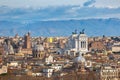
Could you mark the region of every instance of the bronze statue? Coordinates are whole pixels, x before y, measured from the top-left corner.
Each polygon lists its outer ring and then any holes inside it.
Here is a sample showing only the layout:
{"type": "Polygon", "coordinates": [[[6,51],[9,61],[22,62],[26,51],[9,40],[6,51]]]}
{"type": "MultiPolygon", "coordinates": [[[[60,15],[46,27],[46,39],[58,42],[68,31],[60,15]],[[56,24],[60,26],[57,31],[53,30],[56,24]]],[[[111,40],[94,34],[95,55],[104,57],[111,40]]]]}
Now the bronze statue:
{"type": "Polygon", "coordinates": [[[80,34],[84,34],[85,29],[82,29],[82,32],[81,30],[80,34]]]}
{"type": "Polygon", "coordinates": [[[82,32],[83,35],[85,30],[85,29],[83,29],[82,32]]]}

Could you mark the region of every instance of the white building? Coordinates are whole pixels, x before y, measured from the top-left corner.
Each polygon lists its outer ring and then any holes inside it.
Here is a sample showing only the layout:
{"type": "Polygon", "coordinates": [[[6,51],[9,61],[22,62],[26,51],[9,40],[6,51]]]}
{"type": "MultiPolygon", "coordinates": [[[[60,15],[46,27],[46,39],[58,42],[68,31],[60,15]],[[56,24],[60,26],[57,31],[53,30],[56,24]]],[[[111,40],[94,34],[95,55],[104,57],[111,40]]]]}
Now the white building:
{"type": "Polygon", "coordinates": [[[53,72],[54,69],[50,68],[44,68],[43,71],[44,76],[48,77],[48,78],[52,76],[53,72]]]}
{"type": "Polygon", "coordinates": [[[118,68],[113,68],[109,66],[106,66],[102,68],[100,72],[100,79],[103,80],[120,80],[118,78],[119,76],[119,72],[118,68]]]}
{"type": "Polygon", "coordinates": [[[92,67],[92,62],[90,61],[86,61],[85,66],[85,67],[89,68],[92,67]]]}
{"type": "Polygon", "coordinates": [[[80,31],[80,34],[75,33],[77,32],[72,33],[72,34],[68,39],[68,41],[66,45],[66,49],[68,54],[71,54],[72,51],[72,56],[74,53],[74,57],[77,52],[84,53],[84,55],[87,51],[88,53],[88,38],[86,34],[85,35],[83,30],[81,33],[80,31]]]}
{"type": "Polygon", "coordinates": [[[42,73],[32,73],[32,76],[42,76],[42,73]]]}
{"type": "Polygon", "coordinates": [[[44,50],[44,48],[42,44],[41,45],[39,41],[38,43],[34,45],[33,49],[32,53],[33,51],[33,58],[43,59],[45,55],[44,50]]]}
{"type": "Polygon", "coordinates": [[[0,68],[0,74],[8,73],[7,72],[7,66],[2,66],[2,68],[0,68]]]}
{"type": "Polygon", "coordinates": [[[11,61],[9,65],[8,63],[8,66],[13,67],[18,67],[18,62],[14,61],[12,61],[12,63],[11,61]]]}
{"type": "Polygon", "coordinates": [[[112,52],[120,52],[120,45],[113,45],[112,48],[112,52]]]}
{"type": "Polygon", "coordinates": [[[9,55],[10,54],[14,54],[14,50],[12,45],[11,44],[9,40],[8,39],[7,44],[5,41],[4,46],[5,54],[9,55]]]}
{"type": "Polygon", "coordinates": [[[62,65],[54,65],[50,67],[56,71],[60,71],[62,69],[62,65]]]}
{"type": "Polygon", "coordinates": [[[45,58],[45,62],[48,63],[53,63],[54,61],[53,56],[51,55],[47,55],[45,58]]]}

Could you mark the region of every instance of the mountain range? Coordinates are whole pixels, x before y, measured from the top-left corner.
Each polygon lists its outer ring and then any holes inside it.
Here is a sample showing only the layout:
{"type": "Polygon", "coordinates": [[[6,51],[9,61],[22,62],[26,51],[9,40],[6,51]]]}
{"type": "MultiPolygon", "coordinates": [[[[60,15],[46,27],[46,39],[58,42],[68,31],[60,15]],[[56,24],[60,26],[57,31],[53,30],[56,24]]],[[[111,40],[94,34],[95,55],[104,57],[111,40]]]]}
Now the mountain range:
{"type": "Polygon", "coordinates": [[[40,21],[36,21],[30,22],[32,21],[27,22],[17,21],[13,20],[15,21],[5,20],[0,20],[0,36],[13,36],[17,33],[21,36],[22,36],[28,32],[29,31],[30,31],[32,36],[70,36],[72,32],[73,32],[76,28],[78,33],[84,29],[85,29],[85,33],[89,36],[100,36],[104,35],[109,36],[120,36],[120,19],[114,18],[109,18],[105,19],[87,19],[73,20],[75,19],[67,20],[56,20],[40,21]]]}

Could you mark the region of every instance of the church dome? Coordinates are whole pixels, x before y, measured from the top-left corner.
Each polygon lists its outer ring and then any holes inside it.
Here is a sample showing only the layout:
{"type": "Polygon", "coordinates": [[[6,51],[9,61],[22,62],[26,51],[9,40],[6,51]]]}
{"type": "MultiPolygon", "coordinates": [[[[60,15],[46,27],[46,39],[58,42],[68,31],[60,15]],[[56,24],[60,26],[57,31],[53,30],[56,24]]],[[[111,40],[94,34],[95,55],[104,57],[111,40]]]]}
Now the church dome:
{"type": "Polygon", "coordinates": [[[80,56],[79,56],[75,58],[74,61],[76,63],[85,62],[86,61],[84,57],[80,56]]]}
{"type": "Polygon", "coordinates": [[[44,49],[43,45],[39,44],[36,44],[33,48],[33,50],[38,51],[44,51],[44,49]]]}

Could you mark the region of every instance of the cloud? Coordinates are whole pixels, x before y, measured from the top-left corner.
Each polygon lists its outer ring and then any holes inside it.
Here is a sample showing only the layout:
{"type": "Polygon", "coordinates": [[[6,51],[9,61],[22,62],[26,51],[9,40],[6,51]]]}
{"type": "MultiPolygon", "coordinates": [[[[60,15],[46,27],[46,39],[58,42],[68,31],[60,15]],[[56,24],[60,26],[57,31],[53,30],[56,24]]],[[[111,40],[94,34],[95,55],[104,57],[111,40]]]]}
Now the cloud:
{"type": "Polygon", "coordinates": [[[83,4],[84,6],[88,6],[96,2],[95,0],[89,0],[83,4]]]}
{"type": "Polygon", "coordinates": [[[120,7],[119,3],[120,5],[120,0],[56,0],[58,1],[54,0],[0,0],[0,6],[7,6],[13,8],[40,8],[51,7],[52,5],[52,7],[67,6],[76,6],[85,7],[89,7],[104,8],[119,8],[120,7]]]}
{"type": "Polygon", "coordinates": [[[57,8],[52,7],[40,9],[19,9],[21,8],[15,9],[8,9],[10,8],[6,9],[8,8],[4,9],[0,8],[1,13],[0,14],[0,20],[3,21],[1,20],[5,21],[3,20],[7,21],[6,20],[8,21],[23,22],[21,23],[26,22],[30,23],[29,22],[41,21],[45,20],[43,21],[52,20],[64,20],[77,19],[81,19],[96,18],[120,18],[120,8],[104,8],[88,7],[72,6],[63,6],[61,7],[55,7],[57,8]]]}
{"type": "Polygon", "coordinates": [[[117,1],[111,0],[80,0],[71,0],[72,2],[64,0],[63,1],[59,0],[57,2],[54,0],[49,0],[46,4],[42,4],[47,0],[44,0],[42,3],[42,0],[35,0],[36,1],[33,5],[29,3],[30,2],[34,1],[33,0],[29,0],[27,3],[26,1],[23,3],[22,0],[21,1],[15,0],[11,0],[11,2],[9,0],[2,1],[0,0],[1,2],[0,4],[3,4],[4,1],[4,4],[8,5],[8,7],[4,6],[0,7],[0,20],[5,20],[22,21],[26,21],[31,22],[43,20],[62,20],[75,19],[79,19],[96,18],[120,18],[120,0],[115,0],[117,1]],[[24,8],[12,8],[9,6],[13,4],[12,2],[15,1],[16,5],[12,5],[15,7],[17,5],[17,1],[20,2],[19,7],[28,4],[32,6],[33,7],[24,8]],[[45,6],[52,5],[48,7],[42,7],[38,6],[41,4],[45,6]],[[36,4],[37,8],[36,8],[32,8],[34,7],[35,7],[34,4],[36,4]],[[49,3],[51,2],[56,2],[54,3],[49,3]],[[64,5],[65,6],[60,6],[60,5],[64,5]],[[36,3],[37,1],[39,2],[37,3],[36,3]],[[9,2],[11,3],[9,4],[8,4],[9,2]],[[21,4],[22,1],[23,4],[21,4]]]}
{"type": "Polygon", "coordinates": [[[88,1],[86,0],[61,0],[63,1],[59,0],[0,0],[0,5],[8,6],[9,7],[15,8],[18,7],[16,8],[20,7],[19,8],[21,7],[24,8],[22,7],[27,8],[33,7],[31,8],[35,7],[34,8],[42,7],[55,6],[65,6],[76,5],[80,5],[80,6],[84,4],[84,2],[88,1]]]}
{"type": "Polygon", "coordinates": [[[119,8],[120,6],[120,0],[96,0],[95,2],[90,5],[90,7],[94,7],[93,6],[97,8],[119,8]]]}

